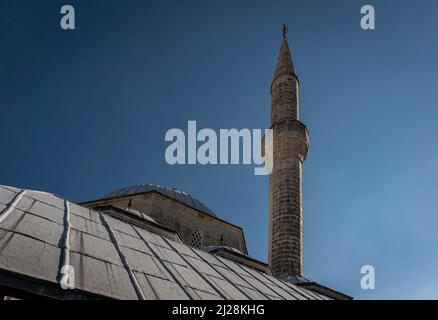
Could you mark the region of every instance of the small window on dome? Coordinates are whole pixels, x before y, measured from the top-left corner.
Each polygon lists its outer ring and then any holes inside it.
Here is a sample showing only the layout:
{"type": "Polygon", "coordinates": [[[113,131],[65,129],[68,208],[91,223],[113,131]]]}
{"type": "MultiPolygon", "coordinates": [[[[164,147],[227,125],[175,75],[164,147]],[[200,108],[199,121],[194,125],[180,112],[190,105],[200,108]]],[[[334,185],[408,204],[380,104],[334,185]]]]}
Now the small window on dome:
{"type": "Polygon", "coordinates": [[[194,229],[196,230],[192,233],[191,244],[194,248],[201,249],[202,247],[202,243],[203,237],[202,232],[198,229],[194,229]]]}

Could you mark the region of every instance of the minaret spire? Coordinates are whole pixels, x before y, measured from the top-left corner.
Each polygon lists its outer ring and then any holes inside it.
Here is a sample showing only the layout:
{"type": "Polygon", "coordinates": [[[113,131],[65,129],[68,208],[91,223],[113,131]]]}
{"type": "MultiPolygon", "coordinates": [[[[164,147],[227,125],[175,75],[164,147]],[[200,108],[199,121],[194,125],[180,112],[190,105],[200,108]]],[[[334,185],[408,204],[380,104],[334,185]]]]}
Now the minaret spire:
{"type": "Polygon", "coordinates": [[[291,55],[289,46],[286,38],[283,38],[283,39],[277,64],[276,71],[276,75],[280,73],[294,75],[296,78],[296,73],[293,61],[291,55]]]}
{"type": "MultiPolygon", "coordinates": [[[[271,92],[272,98],[278,98],[282,100],[274,102],[276,103],[271,106],[274,108],[280,107],[289,113],[287,117],[294,120],[299,120],[299,114],[298,87],[299,83],[298,78],[292,58],[288,42],[286,38],[288,29],[286,25],[284,25],[282,42],[274,75],[271,87],[271,92]],[[282,83],[282,87],[278,85],[282,83]]],[[[283,120],[286,115],[282,112],[272,112],[272,117],[277,116],[271,119],[272,123],[283,120]],[[280,115],[280,119],[276,117],[280,115]]]]}
{"type": "Polygon", "coordinates": [[[281,278],[292,276],[299,276],[303,275],[302,266],[302,167],[308,151],[308,132],[306,126],[299,121],[299,82],[292,59],[288,43],[286,39],[287,33],[287,26],[283,26],[283,37],[278,60],[271,88],[272,105],[271,120],[271,129],[273,129],[273,170],[270,176],[269,201],[269,250],[268,254],[269,264],[274,275],[281,278]]]}

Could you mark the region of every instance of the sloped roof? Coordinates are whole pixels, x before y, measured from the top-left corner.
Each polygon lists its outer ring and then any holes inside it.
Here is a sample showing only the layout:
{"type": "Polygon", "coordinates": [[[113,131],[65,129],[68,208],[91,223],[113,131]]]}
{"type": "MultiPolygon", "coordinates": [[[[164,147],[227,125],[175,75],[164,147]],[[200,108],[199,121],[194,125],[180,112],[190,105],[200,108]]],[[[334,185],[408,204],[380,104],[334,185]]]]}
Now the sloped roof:
{"type": "Polygon", "coordinates": [[[52,194],[4,186],[0,186],[0,285],[10,286],[55,298],[93,298],[138,299],[329,299],[323,295],[290,283],[284,282],[268,275],[227,259],[195,249],[110,215],[80,206],[52,194]],[[60,290],[61,271],[66,264],[74,268],[75,290],[60,290]]]}
{"type": "Polygon", "coordinates": [[[158,185],[152,184],[146,184],[144,185],[139,185],[131,186],[119,189],[104,196],[103,200],[104,199],[116,198],[120,197],[131,196],[151,192],[157,192],[193,208],[197,210],[201,211],[209,215],[216,217],[215,213],[204,204],[200,201],[191,195],[181,190],[176,188],[158,185]]]}

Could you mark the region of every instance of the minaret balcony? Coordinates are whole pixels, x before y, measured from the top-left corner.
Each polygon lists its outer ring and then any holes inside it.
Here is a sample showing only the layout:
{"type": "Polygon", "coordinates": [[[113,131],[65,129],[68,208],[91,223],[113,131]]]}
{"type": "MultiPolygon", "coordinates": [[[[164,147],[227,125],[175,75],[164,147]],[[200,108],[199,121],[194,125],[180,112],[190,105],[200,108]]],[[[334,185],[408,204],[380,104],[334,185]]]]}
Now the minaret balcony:
{"type": "Polygon", "coordinates": [[[288,130],[292,130],[296,131],[305,137],[306,140],[309,141],[309,133],[307,128],[301,121],[297,120],[285,120],[278,122],[271,126],[271,130],[272,129],[279,131],[288,130]]]}
{"type": "Polygon", "coordinates": [[[274,143],[274,159],[285,159],[298,156],[302,161],[306,160],[309,147],[309,134],[308,130],[304,124],[298,120],[283,120],[285,121],[278,122],[271,127],[274,131],[273,135],[274,143]]]}

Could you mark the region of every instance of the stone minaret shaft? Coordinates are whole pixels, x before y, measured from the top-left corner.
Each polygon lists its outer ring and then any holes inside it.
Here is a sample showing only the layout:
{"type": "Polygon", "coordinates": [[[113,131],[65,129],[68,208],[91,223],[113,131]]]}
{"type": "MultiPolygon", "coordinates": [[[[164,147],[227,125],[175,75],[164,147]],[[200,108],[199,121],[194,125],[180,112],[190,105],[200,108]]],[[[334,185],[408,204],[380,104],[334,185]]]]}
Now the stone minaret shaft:
{"type": "Polygon", "coordinates": [[[273,169],[270,176],[269,197],[269,245],[268,260],[274,276],[282,278],[290,276],[301,276],[303,272],[302,245],[302,167],[307,155],[309,138],[306,126],[299,121],[299,83],[292,60],[286,37],[286,27],[283,31],[283,38],[279,58],[271,88],[272,103],[271,126],[273,130],[273,169]]]}

